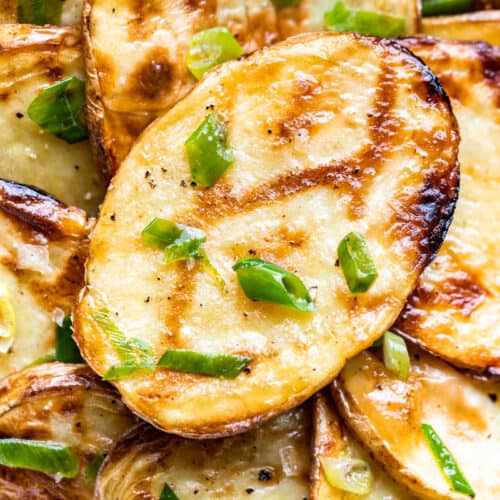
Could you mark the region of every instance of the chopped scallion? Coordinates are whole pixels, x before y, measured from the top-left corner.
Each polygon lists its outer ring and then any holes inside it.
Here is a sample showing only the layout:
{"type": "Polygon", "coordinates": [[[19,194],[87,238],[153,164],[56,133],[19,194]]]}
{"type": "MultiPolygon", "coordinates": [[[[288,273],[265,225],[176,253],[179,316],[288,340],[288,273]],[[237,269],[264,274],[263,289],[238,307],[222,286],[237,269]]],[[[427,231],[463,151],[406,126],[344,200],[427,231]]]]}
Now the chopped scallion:
{"type": "Polygon", "coordinates": [[[364,35],[374,35],[382,37],[391,37],[404,36],[407,31],[407,25],[405,19],[384,14],[373,11],[357,10],[348,8],[342,1],[337,1],[330,10],[325,13],[324,18],[325,25],[329,30],[343,32],[355,32],[364,35]]]}
{"type": "Polygon", "coordinates": [[[56,325],[56,347],[55,356],[57,361],[68,363],[79,363],[83,362],[80,352],[72,336],[72,320],[70,315],[67,315],[63,320],[62,325],[56,325]]]}
{"type": "Polygon", "coordinates": [[[295,274],[291,273],[272,263],[258,258],[245,258],[240,260],[233,266],[233,270],[237,273],[239,283],[248,298],[257,301],[267,302],[284,306],[303,312],[313,312],[315,309],[315,305],[307,289],[302,281],[295,274]]]}
{"type": "Polygon", "coordinates": [[[297,4],[300,0],[273,0],[274,5],[279,8],[284,8],[292,6],[297,4]]]}
{"type": "Polygon", "coordinates": [[[18,0],[18,4],[17,8],[18,12],[18,23],[40,25],[50,24],[53,25],[57,25],[61,24],[62,3],[63,0],[18,0]]]}
{"type": "Polygon", "coordinates": [[[378,277],[377,271],[369,252],[368,246],[363,236],[359,233],[351,232],[343,238],[338,247],[338,259],[349,289],[351,293],[362,293],[367,291],[378,277]]]}
{"type": "Polygon", "coordinates": [[[438,462],[443,473],[455,491],[474,497],[475,493],[461,471],[453,456],[435,430],[430,424],[422,423],[421,427],[430,448],[433,454],[438,462]]]}
{"type": "Polygon", "coordinates": [[[358,495],[368,495],[372,489],[373,481],[373,476],[370,467],[365,461],[349,457],[320,457],[320,461],[322,469],[329,484],[333,487],[358,495]]]}
{"type": "Polygon", "coordinates": [[[85,82],[75,77],[71,77],[45,88],[32,102],[28,108],[28,114],[31,120],[38,124],[42,129],[70,143],[75,143],[86,139],[88,135],[87,128],[82,117],[83,109],[85,101],[85,82]]]}
{"type": "Polygon", "coordinates": [[[227,128],[223,117],[215,113],[210,113],[200,125],[185,142],[185,146],[192,177],[197,184],[206,187],[214,185],[221,176],[234,161],[234,157],[231,149],[228,144],[227,132],[227,128]]]}
{"type": "Polygon", "coordinates": [[[475,0],[424,0],[422,3],[422,15],[425,17],[433,16],[450,15],[458,14],[466,12],[471,9],[471,8],[475,0]]]}
{"type": "Polygon", "coordinates": [[[204,73],[213,67],[224,62],[240,57],[244,52],[240,45],[228,29],[224,27],[215,27],[196,33],[193,37],[187,49],[186,64],[191,73],[198,79],[202,77],[204,73]]]}
{"type": "Polygon", "coordinates": [[[178,496],[175,493],[166,482],[164,484],[159,500],[179,500],[178,496]]]}
{"type": "Polygon", "coordinates": [[[95,484],[98,473],[101,466],[106,456],[105,453],[97,453],[94,457],[90,463],[87,467],[84,472],[84,478],[89,484],[93,486],[95,484]]]}
{"type": "Polygon", "coordinates": [[[242,356],[234,355],[204,353],[182,350],[174,350],[170,349],[165,352],[158,363],[158,366],[167,368],[178,371],[215,377],[233,379],[237,377],[254,359],[242,356]]]}
{"type": "Polygon", "coordinates": [[[394,375],[404,380],[408,380],[410,369],[410,359],[405,340],[398,335],[388,330],[384,335],[382,340],[384,364],[387,370],[394,375]]]}
{"type": "Polygon", "coordinates": [[[65,478],[73,478],[78,474],[79,466],[78,460],[70,448],[65,445],[48,441],[37,441],[11,438],[9,439],[0,439],[0,464],[10,467],[17,468],[23,468],[43,472],[47,474],[56,474],[65,478]]]}

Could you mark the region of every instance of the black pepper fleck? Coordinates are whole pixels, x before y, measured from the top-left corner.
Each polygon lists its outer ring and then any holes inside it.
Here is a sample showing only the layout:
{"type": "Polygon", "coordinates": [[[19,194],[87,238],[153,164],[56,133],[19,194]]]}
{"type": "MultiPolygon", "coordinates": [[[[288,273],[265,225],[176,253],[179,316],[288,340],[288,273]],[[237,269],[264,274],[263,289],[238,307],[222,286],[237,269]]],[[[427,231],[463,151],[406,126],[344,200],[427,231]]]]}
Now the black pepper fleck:
{"type": "Polygon", "coordinates": [[[114,222],[115,220],[116,222],[116,214],[114,213],[110,215],[110,220],[114,222]]]}
{"type": "Polygon", "coordinates": [[[250,249],[249,248],[248,253],[251,255],[255,256],[256,254],[256,250],[254,249],[250,249]]]}
{"type": "Polygon", "coordinates": [[[146,170],[144,176],[145,179],[149,178],[151,176],[151,172],[148,170],[146,170]]]}
{"type": "Polygon", "coordinates": [[[492,402],[495,403],[497,402],[497,394],[493,393],[488,394],[489,397],[492,402]]]}
{"type": "Polygon", "coordinates": [[[17,111],[16,116],[18,119],[22,119],[24,117],[23,113],[19,112],[18,113],[17,111]]]}
{"type": "Polygon", "coordinates": [[[197,185],[195,181],[191,181],[190,184],[191,187],[196,187],[197,185]]]}
{"type": "Polygon", "coordinates": [[[258,480],[262,482],[268,481],[272,479],[273,474],[271,473],[273,472],[268,469],[263,469],[259,471],[258,480]]]}
{"type": "Polygon", "coordinates": [[[247,367],[243,369],[243,372],[248,375],[249,374],[251,373],[251,369],[247,367]]]}
{"type": "Polygon", "coordinates": [[[144,302],[147,303],[149,303],[151,299],[150,295],[149,297],[148,295],[144,302]]]}
{"type": "Polygon", "coordinates": [[[335,267],[339,267],[340,264],[339,259],[336,259],[335,264],[334,263],[335,267]]]}
{"type": "Polygon", "coordinates": [[[182,187],[186,187],[187,185],[186,181],[185,180],[181,180],[180,182],[180,186],[182,187]]]}
{"type": "Polygon", "coordinates": [[[251,494],[255,491],[254,490],[253,488],[248,488],[244,491],[246,491],[246,493],[250,495],[251,494]]]}

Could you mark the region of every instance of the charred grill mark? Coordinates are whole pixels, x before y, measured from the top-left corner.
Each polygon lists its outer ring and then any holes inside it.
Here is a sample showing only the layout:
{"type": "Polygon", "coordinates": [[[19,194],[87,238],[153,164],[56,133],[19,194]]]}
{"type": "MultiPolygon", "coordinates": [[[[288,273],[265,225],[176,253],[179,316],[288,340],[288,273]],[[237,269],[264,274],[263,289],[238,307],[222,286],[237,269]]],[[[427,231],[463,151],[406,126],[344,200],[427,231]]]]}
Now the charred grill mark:
{"type": "Polygon", "coordinates": [[[500,47],[495,46],[491,46],[483,42],[483,43],[476,43],[476,51],[482,65],[483,73],[485,79],[489,86],[493,89],[495,96],[496,106],[500,108],[500,47]]]}

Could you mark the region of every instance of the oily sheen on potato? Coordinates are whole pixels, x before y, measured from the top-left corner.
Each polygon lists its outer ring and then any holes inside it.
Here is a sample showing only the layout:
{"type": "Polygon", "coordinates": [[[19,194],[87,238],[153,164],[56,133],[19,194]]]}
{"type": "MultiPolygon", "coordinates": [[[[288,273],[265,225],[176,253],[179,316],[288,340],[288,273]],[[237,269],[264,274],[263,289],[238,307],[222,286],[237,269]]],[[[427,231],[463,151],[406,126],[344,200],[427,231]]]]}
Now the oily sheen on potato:
{"type": "Polygon", "coordinates": [[[2,132],[2,148],[3,158],[0,164],[0,177],[27,184],[35,185],[71,205],[77,206],[95,214],[103,196],[103,184],[92,157],[88,141],[70,144],[44,131],[29,118],[27,111],[30,104],[44,88],[73,76],[84,78],[85,71],[79,30],[75,27],[48,27],[0,24],[0,128],[2,132]]]}
{"type": "Polygon", "coordinates": [[[413,351],[411,358],[411,372],[408,381],[401,380],[387,372],[382,362],[373,353],[365,352],[348,362],[335,382],[333,393],[339,409],[356,436],[384,465],[387,472],[414,492],[419,498],[432,499],[467,499],[467,495],[453,491],[431,451],[421,428],[422,423],[431,424],[449,450],[479,499],[491,499],[500,497],[500,478],[498,474],[498,451],[500,443],[500,417],[497,400],[500,389],[499,382],[478,381],[456,370],[444,362],[419,351],[413,351]]]}
{"type": "Polygon", "coordinates": [[[276,418],[246,433],[232,437],[206,441],[190,440],[162,433],[146,424],[140,424],[120,439],[104,464],[97,481],[95,498],[101,500],[131,500],[137,498],[158,498],[166,482],[180,499],[235,500],[253,498],[270,500],[307,498],[308,492],[310,414],[307,408],[299,407],[276,418]]]}
{"type": "Polygon", "coordinates": [[[500,244],[500,201],[498,197],[500,186],[500,101],[500,48],[485,44],[424,38],[404,41],[405,45],[426,62],[438,76],[452,102],[453,109],[459,123],[461,138],[459,157],[461,171],[460,196],[455,215],[445,242],[436,259],[423,274],[396,324],[396,328],[416,341],[425,349],[457,365],[480,371],[500,372],[500,263],[497,257],[500,244]]]}
{"type": "Polygon", "coordinates": [[[61,479],[39,472],[0,466],[0,498],[7,500],[13,500],[33,498],[39,500],[63,500],[68,499],[87,500],[93,499],[93,486],[85,476],[86,469],[96,455],[109,452],[115,442],[136,420],[123,404],[118,395],[109,385],[105,384],[85,365],[77,364],[49,363],[18,372],[0,382],[0,434],[2,438],[15,438],[57,442],[68,446],[78,459],[80,468],[79,473],[74,479],[61,479]]]}
{"type": "Polygon", "coordinates": [[[87,285],[75,312],[75,336],[85,359],[101,375],[118,362],[114,346],[93,315],[104,307],[124,334],[150,343],[157,360],[168,348],[252,357],[250,368],[232,381],[160,368],[114,381],[127,405],[141,416],[167,432],[195,437],[218,436],[239,432],[301,403],[335,376],[347,360],[372,343],[393,323],[423,268],[441,244],[455,204],[458,185],[457,149],[458,133],[448,100],[436,79],[424,64],[394,42],[343,34],[302,35],[258,52],[243,61],[230,62],[207,74],[192,93],[151,126],[134,147],[109,189],[92,240],[87,270],[87,285]],[[279,306],[249,300],[239,286],[232,267],[239,258],[251,255],[270,261],[298,275],[315,296],[316,312],[303,313],[279,306]],[[211,110],[224,116],[235,161],[212,188],[192,185],[184,143],[211,110]],[[164,266],[162,252],[143,244],[140,231],[156,216],[202,229],[207,234],[206,253],[227,284],[223,291],[201,266],[183,262],[164,266]],[[379,275],[373,287],[365,294],[351,295],[336,260],[338,243],[352,230],[363,233],[379,275]]]}
{"type": "Polygon", "coordinates": [[[383,499],[396,500],[415,500],[415,498],[408,490],[388,476],[380,464],[371,458],[367,450],[363,448],[341,421],[330,394],[326,390],[315,395],[313,406],[313,447],[310,480],[310,500],[379,500],[383,499]],[[362,495],[349,492],[336,488],[329,484],[323,471],[319,460],[324,457],[331,458],[350,458],[363,460],[369,466],[373,479],[373,484],[369,493],[362,495]]]}
{"type": "MultiPolygon", "coordinates": [[[[56,322],[60,322],[72,309],[77,295],[83,283],[84,265],[88,249],[88,238],[93,222],[84,211],[69,207],[47,195],[30,187],[0,179],[0,225],[2,236],[0,243],[0,285],[5,292],[13,310],[15,326],[11,338],[1,338],[0,377],[19,370],[39,358],[54,350],[56,322]]],[[[6,322],[2,311],[2,325],[6,322]]]]}

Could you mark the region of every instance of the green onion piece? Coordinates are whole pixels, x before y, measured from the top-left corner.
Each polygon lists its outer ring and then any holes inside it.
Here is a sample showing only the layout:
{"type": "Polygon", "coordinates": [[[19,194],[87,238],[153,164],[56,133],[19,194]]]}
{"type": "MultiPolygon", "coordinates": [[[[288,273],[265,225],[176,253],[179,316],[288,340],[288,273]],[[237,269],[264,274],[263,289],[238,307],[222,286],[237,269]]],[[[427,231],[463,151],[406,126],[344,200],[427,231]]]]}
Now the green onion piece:
{"type": "Polygon", "coordinates": [[[37,25],[44,25],[46,24],[57,25],[61,24],[62,0],[18,0],[18,23],[32,24],[37,25]]]}
{"type": "Polygon", "coordinates": [[[373,476],[369,465],[363,460],[347,457],[320,457],[320,461],[322,469],[329,484],[333,487],[358,495],[366,495],[370,493],[373,483],[373,476]]]}
{"type": "Polygon", "coordinates": [[[313,312],[315,309],[315,305],[306,288],[302,281],[295,275],[270,262],[256,258],[245,258],[240,260],[233,266],[233,270],[237,273],[239,283],[247,297],[253,300],[267,302],[284,306],[303,312],[313,312]]]}
{"type": "Polygon", "coordinates": [[[95,485],[96,479],[100,468],[106,456],[106,453],[99,453],[95,455],[95,456],[87,467],[84,472],[84,478],[91,486],[95,485]]]}
{"type": "Polygon", "coordinates": [[[85,102],[85,82],[75,77],[71,77],[67,79],[52,85],[44,89],[33,101],[28,108],[28,116],[43,129],[48,132],[62,139],[71,144],[85,140],[88,136],[87,128],[82,118],[83,107],[85,102]]]}
{"type": "Polygon", "coordinates": [[[43,472],[47,474],[56,474],[65,478],[73,478],[78,474],[79,466],[78,459],[68,446],[48,441],[38,441],[10,438],[12,439],[0,439],[0,464],[10,467],[17,468],[23,468],[43,472]]]}
{"type": "Polygon", "coordinates": [[[452,486],[455,491],[474,497],[475,493],[461,471],[453,456],[434,429],[430,424],[422,423],[421,427],[431,450],[438,462],[442,471],[452,486]]]}
{"type": "Polygon", "coordinates": [[[183,350],[167,350],[163,355],[158,363],[159,366],[179,371],[222,378],[233,379],[237,377],[253,360],[252,358],[235,355],[213,354],[196,352],[183,350]]]}
{"type": "Polygon", "coordinates": [[[42,364],[56,361],[56,359],[55,352],[50,352],[36,359],[25,366],[22,368],[28,368],[42,364]]]}
{"type": "Polygon", "coordinates": [[[197,184],[206,187],[214,185],[221,176],[234,161],[234,156],[228,144],[227,135],[227,129],[223,117],[215,113],[210,113],[201,124],[185,142],[185,146],[192,177],[197,184]]]}
{"type": "Polygon", "coordinates": [[[128,376],[139,370],[154,371],[154,351],[151,345],[145,341],[134,337],[127,338],[115,323],[110,319],[110,312],[106,309],[101,309],[94,312],[94,318],[107,335],[117,354],[120,360],[120,364],[111,367],[103,376],[103,380],[114,380],[128,376]]]}
{"type": "Polygon", "coordinates": [[[389,37],[404,36],[407,32],[407,27],[405,19],[371,11],[349,9],[342,1],[337,1],[333,6],[331,10],[327,11],[324,16],[324,23],[329,30],[343,32],[355,32],[364,35],[374,35],[382,37],[389,37]]]}
{"type": "Polygon", "coordinates": [[[219,64],[242,56],[244,52],[240,45],[227,28],[223,27],[215,27],[196,33],[193,37],[187,49],[186,64],[191,73],[199,80],[206,71],[219,64]]]}
{"type": "Polygon", "coordinates": [[[370,255],[367,244],[364,238],[361,234],[352,231],[343,238],[338,247],[338,256],[339,262],[349,289],[351,293],[362,293],[367,291],[378,277],[378,274],[373,261],[370,255]]]}
{"type": "Polygon", "coordinates": [[[83,362],[80,352],[72,336],[72,320],[70,315],[67,315],[64,319],[61,325],[56,325],[56,347],[55,356],[57,361],[68,363],[79,363],[83,362]]]}
{"type": "Polygon", "coordinates": [[[382,347],[383,345],[383,336],[374,341],[371,347],[382,347]]]}
{"type": "Polygon", "coordinates": [[[274,5],[279,8],[283,8],[295,5],[301,0],[273,0],[274,5]]]}
{"type": "Polygon", "coordinates": [[[422,4],[422,15],[425,17],[431,16],[450,15],[463,13],[469,11],[473,4],[474,0],[424,0],[422,4]]]}
{"type": "Polygon", "coordinates": [[[159,500],[179,500],[178,496],[175,493],[170,487],[167,483],[165,483],[162,490],[159,500]]]}
{"type": "Polygon", "coordinates": [[[405,340],[398,335],[390,331],[384,333],[382,344],[383,344],[383,351],[384,365],[389,372],[404,380],[408,380],[410,369],[410,359],[405,340]]]}

